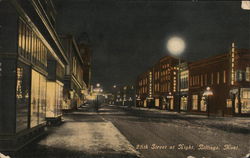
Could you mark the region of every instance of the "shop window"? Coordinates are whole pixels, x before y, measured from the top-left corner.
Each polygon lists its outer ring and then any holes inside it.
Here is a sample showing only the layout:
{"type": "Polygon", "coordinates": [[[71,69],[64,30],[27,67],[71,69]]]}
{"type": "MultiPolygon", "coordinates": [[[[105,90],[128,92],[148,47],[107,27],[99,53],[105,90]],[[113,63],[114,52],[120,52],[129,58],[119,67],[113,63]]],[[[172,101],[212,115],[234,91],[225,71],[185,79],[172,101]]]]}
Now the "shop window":
{"type": "Polygon", "coordinates": [[[29,116],[28,112],[30,96],[30,71],[29,67],[24,64],[20,62],[17,65],[17,76],[16,95],[16,109],[17,113],[16,122],[16,132],[18,132],[28,128],[28,116],[29,116]]]}
{"type": "Polygon", "coordinates": [[[242,97],[241,101],[242,101],[241,109],[241,113],[250,113],[250,89],[248,88],[244,88],[246,89],[242,89],[242,97]]]}
{"type": "Polygon", "coordinates": [[[186,112],[187,108],[187,104],[188,102],[187,101],[187,97],[181,97],[181,110],[185,110],[186,112]]]}
{"type": "Polygon", "coordinates": [[[192,95],[192,110],[198,110],[198,95],[192,95]]]}
{"type": "Polygon", "coordinates": [[[204,97],[203,96],[200,102],[200,110],[204,112],[207,111],[207,107],[206,98],[204,97]]]}
{"type": "Polygon", "coordinates": [[[30,112],[31,117],[30,118],[31,122],[30,123],[31,127],[34,127],[44,122],[45,120],[45,115],[46,97],[46,78],[42,75],[34,70],[32,70],[32,74],[31,89],[31,105],[30,109],[31,113],[30,112]]]}
{"type": "Polygon", "coordinates": [[[42,75],[40,75],[40,79],[39,92],[39,99],[40,97],[39,104],[39,124],[43,123],[44,121],[45,123],[45,118],[46,102],[46,88],[47,90],[46,85],[46,77],[42,75]]]}
{"type": "Polygon", "coordinates": [[[174,110],[174,99],[172,97],[170,100],[170,110],[174,110]]]}
{"type": "Polygon", "coordinates": [[[239,101],[237,96],[235,99],[235,113],[239,113],[239,101]]]}
{"type": "Polygon", "coordinates": [[[231,99],[227,99],[226,102],[227,108],[232,108],[232,100],[231,99]]]}
{"type": "Polygon", "coordinates": [[[160,106],[160,100],[159,99],[155,99],[155,106],[158,107],[160,106]]]}
{"type": "Polygon", "coordinates": [[[241,109],[241,113],[245,114],[244,113],[250,114],[250,99],[243,99],[242,102],[241,109]]]}

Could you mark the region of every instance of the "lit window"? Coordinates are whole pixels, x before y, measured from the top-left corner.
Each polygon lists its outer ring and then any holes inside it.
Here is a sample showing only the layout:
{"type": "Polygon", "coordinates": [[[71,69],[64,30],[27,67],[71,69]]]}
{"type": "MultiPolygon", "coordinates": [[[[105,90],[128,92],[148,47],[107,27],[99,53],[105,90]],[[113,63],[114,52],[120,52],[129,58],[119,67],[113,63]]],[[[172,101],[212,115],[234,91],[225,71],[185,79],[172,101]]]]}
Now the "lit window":
{"type": "Polygon", "coordinates": [[[246,67],[246,81],[248,81],[249,83],[250,79],[250,67],[246,67]]]}
{"type": "Polygon", "coordinates": [[[226,102],[227,107],[226,105],[227,108],[232,108],[232,100],[231,99],[227,99],[226,102]]]}
{"type": "Polygon", "coordinates": [[[202,97],[201,101],[200,102],[200,110],[204,112],[205,111],[207,110],[207,104],[205,98],[206,97],[202,97]]]}
{"type": "Polygon", "coordinates": [[[192,95],[192,110],[198,110],[198,95],[192,95]]]}
{"type": "Polygon", "coordinates": [[[220,74],[221,73],[217,72],[217,84],[219,84],[220,78],[220,74]]]}

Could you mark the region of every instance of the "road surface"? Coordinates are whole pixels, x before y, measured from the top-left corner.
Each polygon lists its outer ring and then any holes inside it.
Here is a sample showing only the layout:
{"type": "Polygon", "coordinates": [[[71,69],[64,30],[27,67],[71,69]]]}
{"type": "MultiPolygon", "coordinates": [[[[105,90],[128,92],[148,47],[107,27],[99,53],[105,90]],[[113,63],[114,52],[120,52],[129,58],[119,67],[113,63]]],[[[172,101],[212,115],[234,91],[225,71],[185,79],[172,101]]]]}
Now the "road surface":
{"type": "Polygon", "coordinates": [[[65,114],[63,118],[64,121],[62,125],[48,128],[47,135],[29,145],[12,157],[19,158],[39,157],[58,158],[86,158],[84,157],[93,158],[135,158],[139,157],[152,158],[185,158],[189,157],[204,158],[240,158],[249,153],[250,153],[250,122],[249,118],[208,118],[205,116],[187,115],[164,111],[121,107],[111,105],[107,105],[101,107],[97,113],[90,108],[83,108],[73,112],[65,114]]]}

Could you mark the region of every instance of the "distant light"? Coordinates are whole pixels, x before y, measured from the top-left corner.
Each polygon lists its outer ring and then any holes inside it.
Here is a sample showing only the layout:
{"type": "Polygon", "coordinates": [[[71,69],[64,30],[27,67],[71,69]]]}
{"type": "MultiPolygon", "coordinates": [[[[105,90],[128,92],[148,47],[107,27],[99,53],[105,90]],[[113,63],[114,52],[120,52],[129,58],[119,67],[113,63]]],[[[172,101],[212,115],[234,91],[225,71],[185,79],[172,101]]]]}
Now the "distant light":
{"type": "Polygon", "coordinates": [[[98,87],[100,87],[100,84],[98,83],[95,85],[98,87]]]}
{"type": "Polygon", "coordinates": [[[113,88],[116,88],[118,86],[114,85],[113,88]]]}
{"type": "Polygon", "coordinates": [[[175,36],[173,37],[171,37],[167,42],[167,49],[172,55],[176,56],[180,56],[183,52],[186,46],[184,40],[182,38],[175,36]]]}
{"type": "Polygon", "coordinates": [[[213,94],[213,93],[210,87],[207,87],[203,94],[203,96],[212,96],[213,94]]]}

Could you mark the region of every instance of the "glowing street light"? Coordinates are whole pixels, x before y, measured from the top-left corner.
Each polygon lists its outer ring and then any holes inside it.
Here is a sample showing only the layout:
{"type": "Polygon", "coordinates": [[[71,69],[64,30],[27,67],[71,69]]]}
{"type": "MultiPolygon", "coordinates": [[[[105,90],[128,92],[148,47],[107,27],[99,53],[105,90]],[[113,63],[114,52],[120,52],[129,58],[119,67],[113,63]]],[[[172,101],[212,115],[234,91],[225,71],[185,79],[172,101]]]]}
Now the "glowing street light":
{"type": "Polygon", "coordinates": [[[178,104],[179,104],[178,107],[178,111],[180,114],[180,106],[181,102],[180,93],[180,63],[181,65],[180,57],[183,53],[185,49],[186,45],[184,41],[181,37],[175,36],[172,37],[168,39],[166,47],[169,52],[172,56],[177,57],[179,61],[178,76],[178,104]]]}
{"type": "Polygon", "coordinates": [[[100,83],[97,83],[96,86],[99,87],[100,87],[100,83]]]}
{"type": "Polygon", "coordinates": [[[167,49],[171,55],[178,57],[184,52],[186,45],[183,39],[179,37],[175,36],[173,37],[171,37],[167,42],[167,49]]]}

